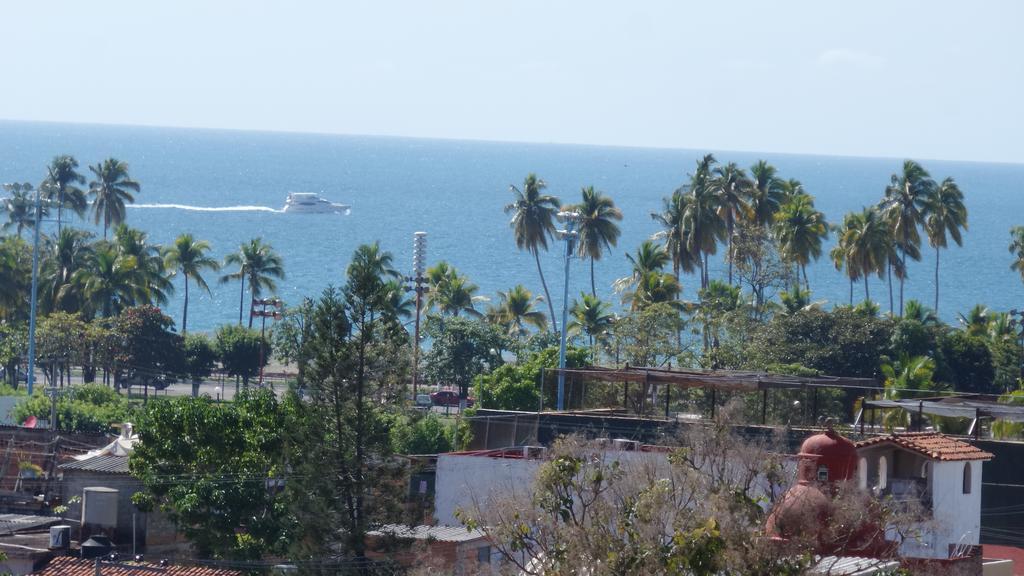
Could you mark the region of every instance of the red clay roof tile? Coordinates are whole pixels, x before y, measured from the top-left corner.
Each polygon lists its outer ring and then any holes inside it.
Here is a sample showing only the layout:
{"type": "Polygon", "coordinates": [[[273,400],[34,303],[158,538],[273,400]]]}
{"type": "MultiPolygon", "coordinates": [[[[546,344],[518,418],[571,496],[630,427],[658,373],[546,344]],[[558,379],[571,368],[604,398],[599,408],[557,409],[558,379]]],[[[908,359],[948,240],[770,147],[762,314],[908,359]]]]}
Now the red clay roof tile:
{"type": "Polygon", "coordinates": [[[991,460],[995,456],[966,442],[935,432],[921,432],[919,433],[903,433],[872,438],[856,443],[858,449],[888,442],[921,454],[929,458],[942,461],[991,460]]]}
{"type": "MultiPolygon", "coordinates": [[[[35,576],[95,576],[94,561],[65,556],[55,558],[44,568],[34,573],[35,576]]],[[[167,576],[241,576],[242,572],[236,570],[198,566],[190,566],[171,564],[161,573],[167,576]]],[[[129,563],[125,563],[124,566],[119,566],[106,564],[102,566],[102,575],[107,576],[136,576],[142,572],[138,570],[132,570],[129,563]]],[[[149,568],[159,568],[157,564],[149,563],[140,564],[149,568]]]]}

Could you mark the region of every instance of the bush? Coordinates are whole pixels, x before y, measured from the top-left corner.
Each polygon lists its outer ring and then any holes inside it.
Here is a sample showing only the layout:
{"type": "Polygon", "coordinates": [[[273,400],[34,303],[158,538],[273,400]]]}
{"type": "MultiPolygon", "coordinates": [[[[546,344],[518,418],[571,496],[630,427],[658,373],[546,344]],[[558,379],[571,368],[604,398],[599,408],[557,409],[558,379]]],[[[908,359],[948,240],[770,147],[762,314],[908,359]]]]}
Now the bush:
{"type": "Polygon", "coordinates": [[[971,336],[962,331],[954,330],[946,333],[939,340],[939,352],[937,360],[936,380],[952,384],[956,391],[992,394],[997,394],[1002,391],[994,385],[995,374],[991,352],[985,339],[975,336],[971,336]]]}
{"type": "Polygon", "coordinates": [[[224,325],[216,332],[215,343],[216,349],[222,366],[229,375],[241,377],[247,386],[249,379],[259,373],[261,352],[261,342],[264,347],[262,353],[262,366],[266,365],[272,352],[269,342],[260,338],[259,332],[236,325],[224,325]]]}
{"type": "Polygon", "coordinates": [[[193,383],[193,396],[198,395],[198,382],[210,376],[214,369],[218,358],[217,352],[210,340],[203,334],[188,334],[185,338],[184,344],[185,362],[185,372],[193,383]]]}
{"type": "MultiPolygon", "coordinates": [[[[111,425],[133,420],[136,414],[135,410],[124,397],[116,393],[113,389],[97,384],[87,384],[68,387],[57,399],[57,429],[69,432],[104,433],[110,431],[111,425]]],[[[45,420],[50,418],[51,399],[40,391],[18,403],[11,412],[17,422],[22,422],[30,416],[45,420]]]]}
{"type": "MultiPolygon", "coordinates": [[[[544,369],[550,370],[558,367],[558,347],[550,347],[541,351],[531,354],[527,360],[519,364],[501,366],[488,374],[478,376],[475,382],[476,394],[480,407],[485,408],[504,410],[535,411],[540,407],[541,375],[544,369]]],[[[589,362],[589,350],[569,346],[566,352],[566,364],[569,368],[586,366],[589,362]]],[[[556,388],[545,382],[543,388],[546,394],[545,405],[554,407],[556,400],[556,388]]],[[[580,405],[582,398],[582,387],[578,387],[567,401],[568,405],[580,405]]]]}
{"type": "Polygon", "coordinates": [[[391,429],[391,435],[393,450],[398,454],[434,454],[452,451],[453,441],[453,427],[446,424],[436,414],[428,413],[420,417],[411,420],[394,422],[391,429]]]}

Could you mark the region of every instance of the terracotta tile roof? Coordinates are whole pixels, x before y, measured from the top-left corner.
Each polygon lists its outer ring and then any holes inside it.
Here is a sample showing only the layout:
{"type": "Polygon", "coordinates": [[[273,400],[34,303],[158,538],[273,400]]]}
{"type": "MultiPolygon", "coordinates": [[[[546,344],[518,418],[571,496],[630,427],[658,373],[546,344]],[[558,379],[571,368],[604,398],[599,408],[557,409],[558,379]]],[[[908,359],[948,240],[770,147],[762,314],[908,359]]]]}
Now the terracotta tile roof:
{"type": "Polygon", "coordinates": [[[944,461],[989,460],[995,456],[970,444],[936,432],[922,432],[920,433],[904,433],[872,438],[856,443],[858,449],[885,443],[891,443],[901,447],[921,454],[932,459],[944,461]]]}
{"type": "MultiPolygon", "coordinates": [[[[132,569],[133,564],[127,562],[120,565],[102,564],[102,572],[103,576],[137,576],[141,574],[162,574],[166,576],[241,576],[242,572],[235,570],[197,566],[188,566],[172,564],[164,568],[160,568],[157,564],[151,563],[136,564],[136,566],[143,566],[149,569],[145,571],[132,569]]],[[[32,574],[35,576],[95,576],[94,561],[65,556],[55,558],[44,568],[32,574]]]]}
{"type": "Polygon", "coordinates": [[[465,542],[487,538],[486,534],[480,531],[468,529],[464,527],[457,527],[440,525],[436,526],[410,526],[398,524],[389,524],[367,534],[371,536],[390,536],[400,539],[425,540],[433,540],[443,542],[465,542]]]}

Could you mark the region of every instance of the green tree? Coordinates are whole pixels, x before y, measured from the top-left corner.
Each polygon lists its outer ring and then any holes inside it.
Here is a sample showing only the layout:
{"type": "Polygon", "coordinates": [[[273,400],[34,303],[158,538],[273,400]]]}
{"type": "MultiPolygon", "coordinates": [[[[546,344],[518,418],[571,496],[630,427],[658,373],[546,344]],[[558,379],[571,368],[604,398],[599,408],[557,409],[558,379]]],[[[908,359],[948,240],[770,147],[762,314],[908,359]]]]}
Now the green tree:
{"type": "Polygon", "coordinates": [[[170,399],[149,404],[143,413],[137,429],[140,437],[129,463],[132,475],[143,483],[144,490],[132,498],[144,510],[159,509],[186,535],[199,558],[254,561],[281,552],[287,525],[287,502],[279,491],[286,471],[284,432],[287,410],[268,389],[241,392],[232,403],[216,404],[208,397],[170,399]]]}
{"type": "Polygon", "coordinates": [[[76,271],[72,277],[75,289],[82,294],[83,304],[83,312],[89,318],[97,313],[105,318],[117,315],[121,310],[140,301],[145,292],[145,287],[139,284],[140,277],[137,273],[137,263],[134,258],[122,256],[114,246],[104,242],[96,244],[87,258],[87,266],[76,271]]]}
{"type": "Polygon", "coordinates": [[[395,453],[407,455],[420,454],[438,454],[452,451],[454,447],[453,443],[452,426],[448,426],[434,413],[429,412],[421,416],[413,415],[410,421],[400,421],[392,426],[391,435],[392,446],[395,453]]]}
{"type": "Polygon", "coordinates": [[[172,331],[173,321],[154,306],[144,305],[124,309],[113,322],[112,329],[115,339],[121,342],[114,359],[120,369],[122,381],[128,385],[143,385],[147,396],[150,385],[160,390],[175,381],[177,377],[184,373],[185,366],[184,343],[182,337],[172,331]]]}
{"type": "MultiPolygon", "coordinates": [[[[556,401],[556,390],[542,382],[542,376],[546,373],[550,376],[559,365],[557,345],[532,353],[517,364],[505,364],[497,367],[490,372],[476,377],[474,383],[480,406],[485,408],[503,410],[534,411],[539,409],[542,390],[545,397],[545,404],[552,407],[556,401]]],[[[590,362],[589,351],[571,346],[566,350],[566,367],[577,368],[587,366],[590,362]]],[[[570,381],[569,385],[568,404],[580,407],[583,398],[582,387],[574,387],[570,381]]]]}
{"type": "Polygon", "coordinates": [[[543,313],[534,309],[534,306],[543,301],[543,297],[533,297],[532,293],[520,284],[515,286],[508,290],[498,292],[499,300],[498,305],[490,307],[486,315],[489,322],[499,327],[510,337],[520,339],[528,334],[528,326],[532,326],[542,331],[546,328],[547,320],[543,313]]]}
{"type": "Polygon", "coordinates": [[[718,215],[725,223],[726,235],[728,246],[728,283],[733,284],[733,265],[735,258],[733,247],[734,232],[736,223],[750,219],[750,207],[748,201],[753,184],[747,176],[745,171],[731,162],[723,166],[718,166],[713,170],[714,176],[711,182],[711,192],[715,199],[718,215]]]}
{"type": "Polygon", "coordinates": [[[166,305],[169,300],[168,296],[175,290],[167,275],[160,246],[149,243],[147,233],[122,223],[116,226],[114,240],[119,256],[123,259],[132,261],[134,265],[131,269],[133,278],[132,282],[135,294],[133,304],[141,304],[166,305]]]}
{"type": "Polygon", "coordinates": [[[614,323],[615,317],[607,303],[592,295],[581,293],[580,298],[574,301],[571,310],[572,318],[568,328],[568,334],[586,334],[591,352],[592,357],[596,360],[597,356],[597,350],[596,345],[603,339],[614,323]]]}
{"type": "Polygon", "coordinates": [[[0,317],[8,322],[15,321],[28,318],[28,304],[32,271],[32,260],[31,247],[22,239],[15,237],[2,237],[0,241],[0,317]]]}
{"type": "Polygon", "coordinates": [[[89,206],[85,193],[74,184],[83,184],[87,181],[77,170],[80,163],[71,155],[60,155],[53,158],[48,167],[48,175],[43,184],[43,189],[46,193],[46,199],[57,206],[58,237],[62,231],[62,216],[64,208],[68,208],[81,217],[89,206]]]}
{"type": "MultiPolygon", "coordinates": [[[[9,193],[10,197],[4,199],[3,209],[7,214],[8,221],[2,226],[3,232],[14,228],[19,239],[23,231],[35,227],[35,198],[33,185],[29,183],[9,183],[3,185],[4,190],[9,193]]],[[[40,211],[40,217],[44,217],[48,214],[44,204],[40,211]]]]}
{"type": "Polygon", "coordinates": [[[436,308],[441,315],[459,316],[460,312],[472,317],[478,317],[483,316],[474,306],[486,298],[476,295],[479,288],[445,261],[441,261],[427,271],[427,276],[430,287],[427,297],[427,308],[436,308]]]}
{"type": "Polygon", "coordinates": [[[182,334],[187,333],[187,326],[189,295],[189,278],[193,278],[197,286],[210,294],[209,285],[202,276],[203,270],[218,271],[220,266],[217,261],[212,258],[207,254],[211,248],[209,242],[202,240],[195,240],[191,234],[186,233],[178,236],[172,245],[163,249],[164,267],[173,275],[180,272],[184,280],[184,301],[181,330],[182,334]]]}
{"type": "Polygon", "coordinates": [[[88,167],[96,179],[89,183],[89,193],[92,198],[94,221],[98,225],[102,219],[104,233],[102,237],[106,238],[107,232],[111,225],[119,225],[125,218],[125,204],[135,202],[132,193],[140,193],[141,187],[139,183],[131,179],[128,173],[128,164],[113,158],[108,158],[101,163],[88,167]]]}
{"type": "Polygon", "coordinates": [[[27,355],[27,345],[28,341],[26,324],[10,323],[0,323],[0,365],[4,370],[4,379],[9,386],[17,389],[20,383],[17,377],[18,366],[27,355]]]}
{"type": "Polygon", "coordinates": [[[217,331],[215,337],[215,345],[221,365],[229,375],[240,377],[247,388],[250,379],[258,374],[261,367],[260,361],[262,353],[263,367],[267,363],[271,354],[271,348],[268,342],[261,339],[259,332],[239,326],[229,325],[222,325],[217,331]]]}
{"type": "Polygon", "coordinates": [[[36,362],[38,367],[42,368],[51,386],[64,386],[65,376],[70,385],[71,366],[83,364],[85,350],[84,345],[87,326],[78,316],[61,312],[56,312],[39,319],[36,332],[36,362]]]}
{"type": "Polygon", "coordinates": [[[672,196],[663,199],[663,208],[662,212],[651,213],[651,217],[661,226],[660,230],[652,236],[652,240],[664,243],[665,249],[671,258],[673,271],[678,283],[681,272],[691,273],[701,265],[700,255],[693,250],[694,244],[691,238],[692,231],[688,227],[686,216],[687,197],[684,190],[680,189],[673,192],[672,196]]]}
{"type": "Polygon", "coordinates": [[[282,321],[278,322],[274,328],[271,335],[274,350],[277,358],[287,365],[293,362],[297,365],[297,385],[299,389],[304,389],[306,384],[306,373],[309,349],[307,345],[312,335],[312,326],[314,307],[314,301],[306,297],[299,306],[286,308],[282,321]]]}
{"type": "Polygon", "coordinates": [[[984,338],[988,336],[990,324],[992,317],[991,313],[987,306],[981,304],[977,304],[965,315],[962,313],[958,313],[958,320],[964,330],[969,336],[977,338],[984,338]]]}
{"type": "Polygon", "coordinates": [[[1021,275],[1022,281],[1024,281],[1024,226],[1016,226],[1011,228],[1011,242],[1009,246],[1009,252],[1015,256],[1010,268],[1016,271],[1021,275]]]}
{"type": "MultiPolygon", "coordinates": [[[[58,397],[56,408],[57,422],[56,429],[64,432],[102,434],[110,432],[113,425],[135,421],[137,412],[125,398],[106,386],[95,384],[87,384],[68,387],[58,397]]],[[[12,414],[16,421],[22,422],[30,416],[49,421],[51,409],[51,399],[40,390],[31,397],[27,397],[14,407],[12,414]]]]}
{"type": "Polygon", "coordinates": [[[217,364],[218,354],[213,342],[206,336],[202,334],[189,334],[184,337],[184,372],[192,382],[192,396],[196,398],[199,394],[199,388],[202,381],[211,375],[217,364]]]}
{"type": "Polygon", "coordinates": [[[75,273],[89,265],[92,255],[93,249],[89,241],[91,234],[81,230],[67,228],[60,231],[55,239],[47,242],[45,255],[41,265],[40,278],[40,308],[45,312],[60,310],[70,312],[81,312],[83,295],[74,281],[75,273]]]}
{"type": "Polygon", "coordinates": [[[751,221],[755,226],[766,227],[772,224],[775,219],[775,214],[786,201],[785,182],[777,176],[776,168],[764,160],[759,160],[750,168],[751,186],[749,190],[749,201],[751,221]]]}
{"type": "Polygon", "coordinates": [[[442,386],[454,386],[458,388],[461,400],[466,398],[470,384],[477,375],[492,370],[502,363],[500,352],[506,347],[506,341],[500,330],[491,324],[475,320],[460,318],[451,318],[442,323],[434,319],[428,319],[426,333],[432,341],[431,347],[425,355],[425,375],[429,381],[442,386]]]}
{"type": "Polygon", "coordinates": [[[859,213],[847,213],[836,247],[842,247],[842,259],[849,270],[856,270],[856,274],[850,274],[851,282],[855,278],[864,278],[865,294],[865,302],[870,300],[869,278],[873,273],[881,277],[885,271],[889,242],[889,231],[877,210],[873,208],[866,208],[859,213]]]}
{"type": "Polygon", "coordinates": [[[939,260],[940,250],[947,247],[947,233],[958,246],[962,245],[961,229],[967,230],[967,209],[963,202],[963,194],[956,183],[952,178],[946,178],[936,186],[926,205],[924,226],[931,245],[935,250],[936,259],[935,266],[935,309],[938,310],[939,302],[939,260]]]}
{"type": "MultiPolygon", "coordinates": [[[[906,260],[908,256],[916,260],[920,258],[920,237],[919,228],[925,225],[929,203],[933,202],[936,185],[926,170],[918,163],[912,160],[905,160],[901,173],[891,175],[890,183],[886,188],[882,208],[891,227],[893,239],[900,253],[901,269],[906,270],[906,260]]],[[[901,317],[903,313],[904,277],[900,277],[899,304],[901,317]]]]}
{"type": "MultiPolygon", "coordinates": [[[[241,245],[238,252],[232,253],[226,256],[223,265],[224,267],[237,266],[237,271],[221,277],[220,282],[225,283],[237,280],[240,281],[239,312],[239,325],[242,325],[246,283],[248,283],[251,294],[253,300],[257,299],[266,291],[273,293],[276,289],[276,280],[283,279],[285,275],[283,265],[283,261],[270,245],[263,242],[261,238],[255,238],[246,243],[241,245]]],[[[251,301],[248,327],[252,328],[253,312],[253,305],[251,301]]]]}
{"type": "Polygon", "coordinates": [[[1003,392],[994,386],[995,376],[992,355],[985,338],[980,336],[972,336],[965,331],[951,330],[942,335],[938,340],[939,354],[937,360],[937,371],[936,378],[941,381],[951,383],[956,391],[989,394],[1003,392]]]}
{"type": "Polygon", "coordinates": [[[553,332],[558,332],[558,327],[552,302],[539,260],[539,251],[548,247],[548,239],[552,237],[555,231],[554,218],[561,204],[557,197],[544,194],[546,183],[531,172],[524,180],[522,191],[514,186],[510,186],[514,198],[513,202],[505,206],[504,212],[513,215],[510,222],[517,247],[521,250],[525,249],[533,254],[544,292],[545,300],[548,304],[553,332]]]}
{"type": "Polygon", "coordinates": [[[578,239],[576,246],[577,255],[581,258],[589,259],[590,265],[591,294],[596,297],[596,289],[594,269],[596,260],[600,259],[606,251],[617,245],[617,241],[621,232],[616,222],[622,220],[622,211],[615,206],[613,199],[595,190],[592,185],[581,189],[581,203],[570,208],[575,211],[581,216],[577,225],[578,239]]]}
{"type": "Polygon", "coordinates": [[[638,248],[635,256],[630,254],[625,254],[631,268],[630,275],[616,280],[614,284],[616,291],[626,294],[635,291],[647,275],[652,272],[660,272],[669,261],[671,257],[662,245],[652,240],[644,240],[638,248]]]}
{"type": "Polygon", "coordinates": [[[799,272],[803,273],[805,289],[810,290],[806,272],[806,266],[810,261],[818,259],[822,252],[822,242],[828,238],[828,227],[824,214],[814,208],[813,198],[805,194],[789,197],[775,216],[775,233],[784,257],[798,267],[797,284],[799,280],[799,272]]]}
{"type": "Polygon", "coordinates": [[[690,175],[683,198],[683,227],[687,232],[685,236],[688,243],[687,250],[699,258],[701,270],[701,288],[706,288],[710,280],[708,261],[708,256],[716,254],[718,242],[726,238],[726,228],[724,220],[719,216],[719,197],[715,193],[715,189],[713,169],[716,161],[713,155],[707,154],[697,162],[697,167],[694,173],[690,175]]]}
{"type": "Polygon", "coordinates": [[[919,301],[911,299],[906,302],[904,314],[904,318],[910,320],[915,320],[926,326],[936,326],[941,324],[935,311],[925,306],[919,301]]]}

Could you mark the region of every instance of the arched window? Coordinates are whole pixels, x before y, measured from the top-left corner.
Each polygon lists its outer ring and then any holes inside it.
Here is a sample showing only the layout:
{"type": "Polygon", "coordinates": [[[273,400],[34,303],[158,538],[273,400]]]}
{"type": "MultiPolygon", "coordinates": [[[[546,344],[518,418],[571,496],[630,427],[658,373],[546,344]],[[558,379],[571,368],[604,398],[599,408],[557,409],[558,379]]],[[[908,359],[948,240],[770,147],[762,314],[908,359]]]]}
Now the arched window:
{"type": "Polygon", "coordinates": [[[878,489],[885,489],[887,486],[887,479],[888,473],[887,464],[887,460],[885,456],[880,456],[878,462],[879,471],[878,476],[878,489]]]}
{"type": "Polygon", "coordinates": [[[963,494],[971,494],[972,477],[971,462],[966,462],[964,466],[963,475],[963,486],[962,488],[963,494]]]}
{"type": "Polygon", "coordinates": [[[859,484],[862,489],[866,489],[868,486],[868,470],[867,461],[865,457],[860,457],[858,464],[858,472],[859,484]]]}

